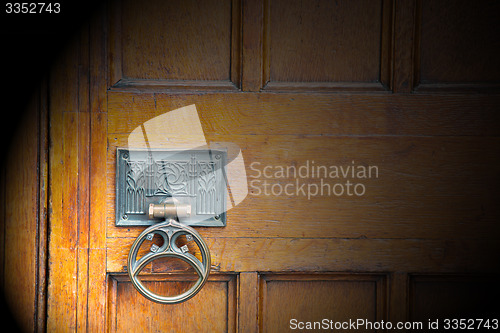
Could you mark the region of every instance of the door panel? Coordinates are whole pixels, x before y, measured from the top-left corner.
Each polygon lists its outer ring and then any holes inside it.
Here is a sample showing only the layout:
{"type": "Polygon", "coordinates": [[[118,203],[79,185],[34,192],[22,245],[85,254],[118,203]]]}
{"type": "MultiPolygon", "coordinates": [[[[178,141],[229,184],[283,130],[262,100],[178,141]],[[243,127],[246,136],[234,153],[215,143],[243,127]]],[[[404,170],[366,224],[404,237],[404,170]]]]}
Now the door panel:
{"type": "Polygon", "coordinates": [[[500,48],[499,42],[496,36],[498,30],[494,28],[496,24],[496,18],[494,14],[496,4],[492,1],[484,1],[473,3],[466,1],[442,1],[438,3],[430,1],[422,1],[420,10],[421,18],[417,25],[420,30],[420,44],[417,55],[420,59],[420,65],[417,69],[418,83],[424,84],[483,84],[487,83],[496,84],[500,75],[500,64],[494,59],[500,48]]]}
{"type": "MultiPolygon", "coordinates": [[[[153,303],[140,295],[130,282],[128,276],[115,276],[110,279],[109,300],[109,322],[111,331],[142,332],[146,331],[179,332],[187,329],[199,332],[214,332],[235,331],[236,319],[235,304],[237,297],[237,276],[233,274],[216,274],[210,276],[207,283],[197,296],[190,301],[173,306],[169,306],[153,303]]],[[[192,276],[180,275],[175,276],[155,275],[144,278],[147,287],[161,294],[178,293],[184,289],[186,282],[192,280],[192,276]]]]}
{"type": "Polygon", "coordinates": [[[307,1],[284,1],[274,0],[266,2],[264,13],[264,51],[266,62],[264,66],[265,78],[268,82],[265,89],[298,89],[339,88],[354,83],[359,83],[354,87],[374,90],[383,90],[382,84],[389,84],[388,62],[390,46],[390,3],[386,1],[357,1],[343,2],[317,1],[312,5],[307,1]]]}
{"type": "Polygon", "coordinates": [[[372,322],[381,320],[386,317],[386,302],[385,275],[332,275],[328,274],[312,275],[301,275],[286,274],[282,275],[261,275],[261,312],[262,332],[289,332],[291,327],[307,329],[306,322],[321,322],[321,327],[317,325],[316,330],[327,325],[330,330],[330,320],[343,322],[353,318],[362,318],[372,322]],[[321,321],[327,318],[327,323],[321,321]]]}
{"type": "Polygon", "coordinates": [[[177,1],[139,3],[130,1],[114,2],[110,14],[110,33],[109,40],[111,61],[110,84],[122,87],[152,86],[159,87],[166,86],[182,88],[210,86],[220,89],[234,89],[239,85],[240,61],[240,9],[238,1],[227,0],[223,1],[183,1],[182,5],[177,1]]]}
{"type": "Polygon", "coordinates": [[[149,4],[140,4],[136,2],[125,2],[122,7],[121,24],[121,35],[116,37],[121,39],[121,43],[123,76],[131,79],[208,80],[229,80],[230,76],[231,15],[231,1],[185,1],[182,7],[175,2],[156,2],[149,4]],[[177,34],[157,34],[161,31],[177,31],[177,34]]]}

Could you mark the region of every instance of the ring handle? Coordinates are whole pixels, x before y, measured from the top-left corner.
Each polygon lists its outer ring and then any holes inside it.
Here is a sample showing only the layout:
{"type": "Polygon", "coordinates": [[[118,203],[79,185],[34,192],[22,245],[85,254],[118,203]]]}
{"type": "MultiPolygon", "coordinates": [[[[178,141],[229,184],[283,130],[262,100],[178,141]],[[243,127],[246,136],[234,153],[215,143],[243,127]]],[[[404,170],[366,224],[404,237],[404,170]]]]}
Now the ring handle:
{"type": "Polygon", "coordinates": [[[189,226],[183,225],[172,219],[169,219],[164,222],[151,226],[142,232],[134,242],[131,248],[128,256],[127,267],[129,276],[133,285],[143,296],[152,301],[163,304],[176,304],[187,300],[193,297],[199,292],[207,280],[210,271],[211,263],[211,258],[208,246],[204,240],[198,232],[189,226]],[[164,257],[178,258],[190,264],[195,270],[198,275],[198,279],[194,285],[184,293],[174,296],[162,296],[154,293],[147,289],[137,277],[140,271],[149,263],[155,260],[164,257]],[[184,247],[179,248],[175,243],[176,239],[181,235],[185,235],[193,240],[198,246],[201,252],[202,261],[182,248],[184,247]],[[146,240],[152,240],[154,234],[160,235],[164,241],[162,246],[153,245],[148,254],[137,260],[137,253],[142,244],[146,240]]]}

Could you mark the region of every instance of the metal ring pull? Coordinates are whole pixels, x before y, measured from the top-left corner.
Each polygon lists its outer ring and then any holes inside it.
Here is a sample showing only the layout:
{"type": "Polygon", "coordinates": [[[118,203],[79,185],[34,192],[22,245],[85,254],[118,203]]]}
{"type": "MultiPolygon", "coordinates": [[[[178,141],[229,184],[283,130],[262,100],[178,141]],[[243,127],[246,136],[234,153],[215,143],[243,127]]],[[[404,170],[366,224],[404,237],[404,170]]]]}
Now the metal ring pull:
{"type": "Polygon", "coordinates": [[[142,232],[132,245],[128,257],[127,267],[129,276],[133,285],[143,296],[152,301],[164,304],[176,304],[188,300],[197,294],[206,282],[210,272],[211,260],[209,249],[205,241],[197,231],[172,219],[169,219],[164,222],[151,226],[142,232]],[[139,272],[149,263],[157,259],[166,257],[177,258],[190,264],[195,270],[198,275],[198,279],[194,285],[188,290],[181,294],[174,296],[163,296],[155,294],[146,288],[138,278],[139,272]],[[180,248],[175,244],[177,238],[182,235],[186,235],[188,240],[193,240],[198,246],[201,252],[202,261],[187,251],[187,245],[180,248]],[[146,240],[152,240],[155,234],[161,236],[164,241],[162,246],[153,245],[148,254],[137,260],[137,254],[142,244],[146,240]]]}

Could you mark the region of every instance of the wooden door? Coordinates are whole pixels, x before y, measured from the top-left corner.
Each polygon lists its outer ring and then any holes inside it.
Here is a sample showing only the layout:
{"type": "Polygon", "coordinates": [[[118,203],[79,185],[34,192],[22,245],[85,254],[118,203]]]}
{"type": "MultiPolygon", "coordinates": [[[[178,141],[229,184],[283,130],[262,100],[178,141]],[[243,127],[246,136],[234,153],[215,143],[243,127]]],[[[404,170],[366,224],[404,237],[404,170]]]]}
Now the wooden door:
{"type": "MultiPolygon", "coordinates": [[[[26,328],[44,331],[197,332],[284,332],[326,319],[341,323],[363,319],[376,325],[359,330],[375,331],[379,322],[420,322],[427,331],[429,321],[447,318],[498,318],[499,220],[499,117],[498,6],[497,2],[386,0],[326,1],[285,0],[159,1],[110,2],[70,43],[39,92],[32,107],[39,130],[36,138],[20,136],[18,146],[32,148],[12,157],[3,176],[4,220],[3,273],[5,289],[27,290],[19,297],[6,297],[26,328]],[[212,272],[206,285],[195,298],[177,305],[161,305],[148,301],[134,289],[126,273],[126,258],[132,242],[144,228],[115,226],[115,176],[116,148],[130,146],[130,133],[156,116],[195,104],[205,139],[208,143],[228,142],[239,148],[244,162],[248,195],[227,212],[227,227],[197,229],[207,241],[212,255],[212,272]],[[30,259],[25,279],[16,278],[26,266],[13,259],[22,248],[30,259]],[[32,200],[13,200],[12,193],[30,195],[32,200]],[[25,170],[20,184],[13,175],[25,170]],[[23,238],[27,229],[35,238],[23,238]]],[[[180,289],[188,277],[182,267],[154,263],[147,270],[149,285],[165,293],[180,289]]],[[[178,147],[191,140],[194,133],[168,135],[159,127],[148,143],[153,147],[178,147]]]]}

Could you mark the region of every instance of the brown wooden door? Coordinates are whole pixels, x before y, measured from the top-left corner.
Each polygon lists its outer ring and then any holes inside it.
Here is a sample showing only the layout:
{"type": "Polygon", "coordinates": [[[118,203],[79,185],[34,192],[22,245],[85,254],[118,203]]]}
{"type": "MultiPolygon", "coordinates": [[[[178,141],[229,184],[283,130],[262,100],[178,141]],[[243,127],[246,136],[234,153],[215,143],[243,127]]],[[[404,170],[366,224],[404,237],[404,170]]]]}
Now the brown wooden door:
{"type": "MultiPolygon", "coordinates": [[[[108,4],[106,12],[98,13],[67,47],[32,106],[39,130],[37,138],[20,137],[18,146],[32,148],[12,157],[3,179],[3,196],[6,200],[3,257],[5,289],[27,290],[20,298],[8,293],[7,298],[27,329],[54,331],[183,332],[284,332],[326,319],[341,323],[363,319],[375,324],[360,331],[375,331],[379,322],[421,322],[426,331],[430,320],[449,318],[498,318],[498,293],[499,216],[499,80],[497,3],[441,1],[216,0],[212,1],[127,1],[108,4]],[[208,143],[229,142],[240,149],[246,173],[239,181],[248,185],[247,197],[228,211],[225,228],[198,228],[212,252],[212,272],[206,286],[192,300],[176,305],[161,305],[148,301],[134,289],[126,273],[126,259],[132,242],[144,228],[115,226],[115,168],[117,147],[133,146],[130,133],[155,117],[195,104],[205,139],[208,143]],[[21,248],[34,260],[22,264],[13,259],[21,248]],[[25,169],[21,184],[12,176],[25,169]],[[28,264],[27,278],[16,278],[28,264]],[[19,194],[31,195],[31,200],[17,200],[19,194]],[[25,231],[38,237],[24,239],[25,231]]],[[[186,270],[164,263],[150,265],[145,272],[152,288],[167,293],[183,288],[186,270]]],[[[193,132],[170,134],[161,126],[149,134],[149,147],[177,148],[195,140],[193,132]]]]}

